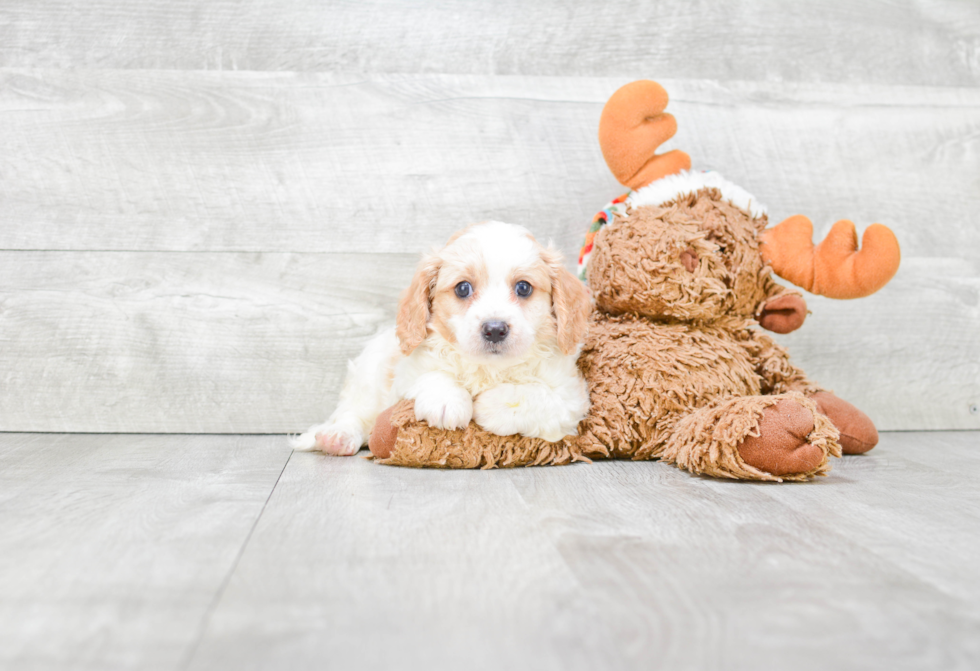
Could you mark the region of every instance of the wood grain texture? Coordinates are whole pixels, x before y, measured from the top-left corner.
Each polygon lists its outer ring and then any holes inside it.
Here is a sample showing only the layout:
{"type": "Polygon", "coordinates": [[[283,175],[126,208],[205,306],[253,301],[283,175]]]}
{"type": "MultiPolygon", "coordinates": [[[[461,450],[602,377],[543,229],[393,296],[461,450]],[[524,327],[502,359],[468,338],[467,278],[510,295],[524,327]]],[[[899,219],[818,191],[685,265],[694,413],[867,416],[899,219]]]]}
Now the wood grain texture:
{"type": "Polygon", "coordinates": [[[30,73],[0,72],[0,107],[7,123],[0,127],[0,140],[9,148],[0,159],[0,198],[6,204],[0,249],[223,251],[418,252],[440,243],[465,224],[490,218],[530,224],[543,240],[558,238],[572,252],[593,212],[617,191],[601,164],[595,133],[596,100],[563,102],[570,81],[536,89],[532,82],[490,78],[394,77],[376,81],[344,75],[140,72],[30,73]]]}
{"type": "Polygon", "coordinates": [[[764,0],[731,3],[679,0],[563,3],[557,0],[537,1],[408,3],[391,0],[322,3],[309,0],[274,2],[267,0],[188,0],[148,4],[139,0],[93,0],[82,5],[65,0],[38,3],[27,0],[7,0],[0,11],[0,66],[29,67],[335,71],[365,72],[642,76],[793,81],[976,86],[980,81],[980,14],[973,3],[953,0],[924,0],[914,3],[883,3],[865,0],[794,3],[764,0]]]}
{"type": "Polygon", "coordinates": [[[891,430],[937,429],[980,429],[980,323],[980,264],[960,258],[906,259],[893,281],[873,297],[844,302],[806,294],[810,315],[799,331],[775,338],[789,349],[794,363],[804,369],[810,377],[862,408],[880,428],[891,430]]]}
{"type": "MultiPolygon", "coordinates": [[[[398,294],[407,286],[417,259],[415,255],[80,252],[0,252],[0,431],[295,433],[325,419],[335,404],[347,364],[379,328],[393,322],[398,294]]],[[[809,296],[811,315],[800,331],[780,339],[810,376],[865,410],[881,429],[980,428],[980,339],[980,279],[975,268],[960,260],[939,258],[908,261],[890,287],[863,301],[833,301],[809,296]]]]}
{"type": "MultiPolygon", "coordinates": [[[[301,430],[330,412],[346,364],[374,329],[388,319],[417,255],[469,221],[493,218],[525,224],[573,258],[592,213],[621,191],[604,166],[595,137],[598,114],[608,95],[630,77],[373,74],[38,68],[0,68],[0,251],[0,380],[0,429],[51,431],[285,432],[301,430]]],[[[980,226],[980,89],[893,84],[751,81],[662,78],[681,127],[671,144],[692,154],[695,168],[714,168],[768,204],[773,221],[802,211],[814,220],[819,237],[840,217],[893,227],[903,246],[903,267],[889,288],[870,298],[847,304],[811,298],[812,316],[803,330],[782,340],[810,375],[861,407],[884,429],[980,428],[980,226]]],[[[27,20],[27,11],[75,13],[66,5],[8,5],[0,30],[34,36],[37,55],[61,26],[53,17],[43,29],[27,20]]],[[[933,3],[913,9],[877,8],[883,14],[919,11],[968,33],[974,30],[958,5],[933,3]]],[[[181,3],[149,12],[160,22],[184,12],[203,25],[233,5],[218,3],[192,11],[181,3]]],[[[93,12],[128,12],[123,4],[95,4],[93,12]]],[[[165,39],[195,39],[193,25],[165,39]]],[[[172,51],[173,64],[194,50],[172,51]]],[[[362,19],[383,5],[360,8],[362,19]]]]}
{"type": "Polygon", "coordinates": [[[282,478],[189,668],[320,668],[325,659],[338,668],[511,668],[560,669],[560,662],[578,659],[570,668],[586,668],[588,646],[581,639],[582,626],[595,618],[581,609],[585,603],[577,580],[528,514],[527,507],[506,476],[485,472],[440,473],[382,467],[360,459],[327,459],[296,453],[282,478]],[[267,625],[254,626],[258,609],[267,625]],[[278,551],[266,552],[271,543],[278,551]]]}
{"type": "MultiPolygon", "coordinates": [[[[187,251],[418,252],[440,243],[465,223],[492,218],[528,225],[542,240],[553,239],[566,254],[575,255],[592,214],[622,191],[603,163],[595,135],[601,105],[625,79],[422,76],[360,78],[333,74],[0,71],[0,145],[0,199],[5,204],[0,249],[187,251]]],[[[980,90],[665,80],[680,127],[671,145],[691,153],[695,169],[716,169],[767,204],[775,221],[803,211],[824,231],[838,218],[853,218],[861,227],[878,220],[896,229],[906,258],[948,256],[980,259],[980,230],[972,222],[980,203],[980,90]]]]}
{"type": "Polygon", "coordinates": [[[176,669],[190,653],[212,603],[230,572],[290,453],[280,438],[228,436],[105,436],[0,434],[0,666],[6,670],[65,669],[176,669]]]}
{"type": "Polygon", "coordinates": [[[355,356],[378,327],[392,319],[398,293],[409,281],[417,260],[414,255],[65,253],[0,253],[0,380],[0,430],[260,433],[298,431],[325,418],[340,388],[348,357],[355,356]]]}
{"type": "Polygon", "coordinates": [[[867,455],[839,460],[828,478],[802,485],[774,485],[695,478],[662,464],[621,462],[490,472],[433,472],[381,467],[366,461],[297,454],[291,459],[204,633],[189,668],[321,668],[325,661],[342,668],[525,668],[558,669],[633,668],[972,669],[980,662],[980,582],[972,565],[978,549],[975,482],[980,475],[980,432],[884,434],[880,446],[867,455]]]}

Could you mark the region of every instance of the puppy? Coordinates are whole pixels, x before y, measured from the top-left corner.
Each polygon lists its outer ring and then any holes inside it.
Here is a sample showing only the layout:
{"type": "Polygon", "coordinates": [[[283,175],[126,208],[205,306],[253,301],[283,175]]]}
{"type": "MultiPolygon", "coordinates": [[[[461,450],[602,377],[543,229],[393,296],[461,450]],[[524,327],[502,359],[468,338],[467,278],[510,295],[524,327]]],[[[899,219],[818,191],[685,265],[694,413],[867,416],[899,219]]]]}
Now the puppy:
{"type": "Polygon", "coordinates": [[[295,450],[319,450],[332,455],[352,455],[366,443],[379,413],[401,399],[414,399],[415,416],[436,428],[461,429],[473,419],[485,430],[500,435],[520,434],[553,442],[573,433],[588,409],[588,389],[576,363],[585,335],[591,304],[586,287],[564,267],[559,252],[540,246],[524,227],[492,221],[471,226],[453,235],[444,248],[424,256],[407,291],[401,297],[395,326],[381,331],[350,364],[338,406],[328,420],[291,440],[295,450]]]}

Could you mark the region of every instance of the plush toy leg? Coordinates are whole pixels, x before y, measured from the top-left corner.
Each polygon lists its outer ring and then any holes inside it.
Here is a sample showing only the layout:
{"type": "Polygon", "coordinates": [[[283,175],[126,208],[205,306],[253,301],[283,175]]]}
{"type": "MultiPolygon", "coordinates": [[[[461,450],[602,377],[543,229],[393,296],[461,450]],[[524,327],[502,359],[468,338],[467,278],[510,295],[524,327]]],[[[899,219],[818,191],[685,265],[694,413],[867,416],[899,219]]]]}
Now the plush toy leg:
{"type": "Polygon", "coordinates": [[[752,332],[751,352],[756,362],[756,367],[763,379],[763,393],[783,393],[793,391],[803,393],[815,402],[819,411],[828,417],[840,432],[840,443],[844,454],[860,454],[873,448],[878,443],[878,434],[873,422],[861,411],[851,404],[835,396],[807,378],[802,370],[792,365],[785,349],[777,344],[768,335],[758,332],[752,332]]]}
{"type": "Polygon", "coordinates": [[[828,417],[840,433],[840,442],[843,453],[848,455],[861,454],[870,450],[878,443],[878,433],[874,424],[866,414],[848,402],[841,399],[829,392],[821,391],[811,396],[819,411],[828,417]]]}
{"type": "Polygon", "coordinates": [[[462,445],[463,431],[434,429],[429,427],[426,422],[415,420],[413,401],[402,401],[380,413],[369,439],[369,447],[377,462],[385,464],[418,467],[475,468],[481,465],[480,451],[462,445]]]}
{"type": "Polygon", "coordinates": [[[783,399],[772,405],[764,408],[758,426],[758,435],[748,434],[737,446],[739,454],[745,463],[776,476],[780,476],[809,471],[825,462],[827,456],[821,448],[808,442],[807,438],[815,428],[814,413],[791,399],[783,399]]]}
{"type": "Polygon", "coordinates": [[[828,456],[841,457],[837,431],[827,417],[818,412],[813,401],[796,392],[786,394],[731,398],[700,409],[684,417],[678,422],[661,455],[661,459],[694,473],[738,479],[802,481],[829,471],[828,456]]]}
{"type": "Polygon", "coordinates": [[[380,413],[369,441],[369,446],[376,460],[381,464],[414,467],[453,468],[484,468],[566,464],[578,461],[590,461],[582,453],[573,436],[554,442],[520,436],[500,436],[484,431],[473,421],[463,430],[436,429],[415,418],[413,401],[402,401],[380,413]]]}

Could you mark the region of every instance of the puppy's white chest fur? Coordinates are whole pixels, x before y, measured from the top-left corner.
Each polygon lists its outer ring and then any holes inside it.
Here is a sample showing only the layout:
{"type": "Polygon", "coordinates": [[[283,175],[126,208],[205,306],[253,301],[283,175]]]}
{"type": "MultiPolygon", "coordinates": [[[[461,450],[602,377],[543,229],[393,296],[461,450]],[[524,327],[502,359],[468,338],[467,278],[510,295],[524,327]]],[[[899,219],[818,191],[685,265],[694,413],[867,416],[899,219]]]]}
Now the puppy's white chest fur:
{"type": "Polygon", "coordinates": [[[494,362],[475,361],[460,353],[456,347],[436,335],[429,338],[409,356],[403,357],[396,363],[393,379],[393,392],[396,400],[406,398],[405,394],[420,374],[431,371],[440,371],[451,377],[474,397],[500,384],[525,384],[544,381],[555,382],[574,372],[575,357],[563,356],[554,340],[536,343],[524,357],[494,362]]]}

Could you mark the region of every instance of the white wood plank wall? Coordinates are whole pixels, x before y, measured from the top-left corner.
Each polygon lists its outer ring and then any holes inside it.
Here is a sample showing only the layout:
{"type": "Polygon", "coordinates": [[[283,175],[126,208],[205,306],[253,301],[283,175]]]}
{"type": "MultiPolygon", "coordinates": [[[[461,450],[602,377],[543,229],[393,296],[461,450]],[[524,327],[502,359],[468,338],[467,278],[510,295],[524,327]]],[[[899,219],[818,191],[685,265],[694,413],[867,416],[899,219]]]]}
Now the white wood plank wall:
{"type": "Polygon", "coordinates": [[[891,225],[903,244],[903,268],[885,291],[850,303],[809,297],[812,314],[802,330],[783,339],[811,375],[867,410],[882,429],[976,429],[980,421],[980,4],[951,0],[910,3],[844,2],[477,3],[151,2],[11,2],[0,8],[0,431],[257,432],[299,431],[331,410],[347,359],[389,318],[418,254],[469,221],[494,218],[523,223],[573,257],[591,214],[621,191],[605,167],[594,136],[601,105],[618,86],[638,77],[656,78],[667,86],[681,128],[671,145],[689,151],[696,167],[716,169],[767,203],[773,220],[801,212],[814,219],[820,236],[839,217],[891,225]]]}

